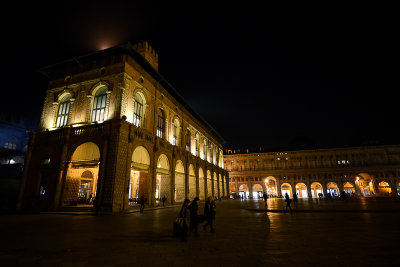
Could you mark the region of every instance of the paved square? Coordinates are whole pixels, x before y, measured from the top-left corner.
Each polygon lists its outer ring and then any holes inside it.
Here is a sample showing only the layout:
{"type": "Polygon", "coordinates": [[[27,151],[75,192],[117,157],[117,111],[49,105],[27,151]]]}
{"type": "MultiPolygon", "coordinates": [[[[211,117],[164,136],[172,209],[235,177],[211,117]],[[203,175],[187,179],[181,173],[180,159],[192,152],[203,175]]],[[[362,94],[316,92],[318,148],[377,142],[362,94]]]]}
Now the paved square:
{"type": "MultiPolygon", "coordinates": [[[[147,210],[143,213],[136,212],[118,216],[63,215],[53,214],[19,215],[0,215],[2,234],[0,246],[0,262],[2,266],[187,266],[259,266],[264,265],[313,266],[347,266],[351,265],[394,266],[399,264],[400,216],[400,201],[396,199],[381,199],[337,200],[331,201],[314,199],[310,200],[301,200],[293,207],[294,213],[283,213],[284,203],[282,199],[269,199],[268,207],[272,211],[265,214],[263,201],[253,200],[229,200],[217,201],[215,233],[206,232],[199,228],[200,237],[188,236],[188,243],[182,243],[172,237],[172,222],[179,211],[179,207],[171,207],[163,209],[147,210]]],[[[203,205],[199,208],[201,214],[203,205]]]]}

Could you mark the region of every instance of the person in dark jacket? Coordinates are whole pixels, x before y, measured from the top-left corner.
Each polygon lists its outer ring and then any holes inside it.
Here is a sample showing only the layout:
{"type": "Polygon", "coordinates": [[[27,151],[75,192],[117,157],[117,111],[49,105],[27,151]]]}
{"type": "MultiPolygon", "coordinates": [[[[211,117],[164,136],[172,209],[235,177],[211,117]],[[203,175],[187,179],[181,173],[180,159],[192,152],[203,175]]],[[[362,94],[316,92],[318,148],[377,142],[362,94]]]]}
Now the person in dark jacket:
{"type": "Polygon", "coordinates": [[[190,211],[190,224],[189,228],[190,232],[193,232],[194,229],[194,234],[195,236],[199,236],[198,233],[198,226],[199,222],[198,213],[198,206],[199,198],[197,197],[195,197],[193,201],[191,203],[189,207],[190,211]]]}
{"type": "Polygon", "coordinates": [[[214,201],[211,200],[211,197],[208,197],[206,202],[205,204],[204,213],[204,217],[207,222],[207,223],[203,225],[203,229],[206,230],[207,226],[210,225],[211,232],[213,232],[214,234],[215,231],[213,227],[213,222],[215,218],[215,210],[216,206],[214,202],[214,201]]]}
{"type": "Polygon", "coordinates": [[[189,199],[185,199],[180,211],[179,216],[179,217],[183,219],[182,225],[181,228],[181,233],[180,238],[182,242],[186,242],[187,240],[187,234],[188,228],[186,220],[187,212],[187,211],[189,208],[190,201],[189,199]]]}
{"type": "Polygon", "coordinates": [[[140,198],[140,212],[143,212],[144,211],[145,199],[144,194],[142,194],[142,196],[140,198]]]}
{"type": "Polygon", "coordinates": [[[290,212],[292,212],[292,209],[290,205],[291,205],[291,201],[292,201],[289,196],[288,193],[285,193],[286,211],[285,209],[285,211],[286,213],[289,206],[290,212]]]}

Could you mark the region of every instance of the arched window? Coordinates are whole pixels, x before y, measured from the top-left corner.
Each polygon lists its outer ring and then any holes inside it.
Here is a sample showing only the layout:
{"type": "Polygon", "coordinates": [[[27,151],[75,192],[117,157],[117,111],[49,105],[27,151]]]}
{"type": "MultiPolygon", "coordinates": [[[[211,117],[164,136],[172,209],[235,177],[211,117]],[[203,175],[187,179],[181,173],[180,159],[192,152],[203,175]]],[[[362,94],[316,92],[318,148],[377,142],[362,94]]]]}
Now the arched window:
{"type": "Polygon", "coordinates": [[[138,127],[143,127],[143,99],[139,93],[137,93],[135,94],[134,103],[134,115],[133,124],[138,127]]]}
{"type": "Polygon", "coordinates": [[[164,138],[165,127],[164,126],[165,119],[163,111],[160,109],[158,109],[157,126],[157,136],[161,138],[164,138]]]}
{"type": "Polygon", "coordinates": [[[191,143],[191,135],[189,130],[187,130],[186,133],[186,150],[189,151],[190,151],[191,143]]]}
{"type": "Polygon", "coordinates": [[[105,113],[107,98],[107,88],[105,87],[101,87],[103,88],[98,89],[95,95],[93,103],[92,117],[92,121],[100,121],[100,122],[104,121],[105,117],[105,113]]]}
{"type": "Polygon", "coordinates": [[[59,104],[56,122],[56,127],[62,127],[66,125],[68,120],[68,117],[70,109],[70,100],[71,96],[69,95],[63,97],[59,104]]]}
{"type": "Polygon", "coordinates": [[[195,136],[195,155],[198,156],[199,156],[199,136],[197,133],[195,136]]]}
{"type": "Polygon", "coordinates": [[[172,145],[177,145],[179,136],[179,123],[178,119],[175,119],[173,125],[173,132],[172,141],[172,145]]]}

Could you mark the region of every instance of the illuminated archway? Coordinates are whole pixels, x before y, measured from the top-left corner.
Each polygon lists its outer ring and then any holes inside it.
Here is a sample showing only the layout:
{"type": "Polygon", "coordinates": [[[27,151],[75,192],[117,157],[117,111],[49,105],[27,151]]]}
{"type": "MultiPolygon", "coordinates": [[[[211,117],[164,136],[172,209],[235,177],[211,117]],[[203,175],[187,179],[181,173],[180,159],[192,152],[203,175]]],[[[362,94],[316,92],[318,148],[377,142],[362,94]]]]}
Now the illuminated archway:
{"type": "Polygon", "coordinates": [[[245,184],[241,184],[239,187],[239,196],[245,198],[249,198],[249,189],[247,185],[245,184]]]}
{"type": "Polygon", "coordinates": [[[147,149],[143,146],[139,146],[134,149],[132,154],[131,169],[130,181],[129,185],[128,198],[131,199],[135,199],[140,198],[143,194],[147,200],[150,201],[149,193],[150,191],[150,179],[151,179],[149,171],[150,167],[150,157],[147,149]]]}
{"type": "Polygon", "coordinates": [[[194,199],[196,196],[196,178],[194,168],[192,164],[190,164],[189,167],[189,180],[188,184],[189,188],[188,187],[189,193],[188,191],[188,196],[190,200],[194,199]]]}
{"type": "Polygon", "coordinates": [[[287,183],[283,183],[281,186],[281,188],[282,196],[284,197],[286,193],[290,196],[288,197],[292,197],[292,189],[291,185],[287,183]]]}
{"type": "Polygon", "coordinates": [[[371,196],[373,192],[374,193],[375,193],[372,181],[372,177],[370,174],[366,173],[359,173],[355,178],[355,185],[356,193],[361,196],[371,196]]]}
{"type": "Polygon", "coordinates": [[[311,184],[311,193],[313,198],[315,198],[322,197],[323,195],[323,188],[321,184],[317,182],[315,182],[311,184]]]}
{"type": "Polygon", "coordinates": [[[218,181],[218,177],[215,171],[213,174],[213,179],[212,177],[214,186],[213,188],[214,192],[212,193],[214,193],[214,197],[219,197],[218,183],[217,179],[218,181]]]}
{"type": "Polygon", "coordinates": [[[307,190],[307,186],[303,183],[297,183],[296,186],[296,193],[299,198],[306,198],[308,197],[307,190]]]}
{"type": "Polygon", "coordinates": [[[199,197],[201,200],[205,200],[206,199],[205,192],[205,186],[206,182],[205,181],[204,172],[202,168],[199,168],[199,197]]]}
{"type": "Polygon", "coordinates": [[[157,167],[156,171],[157,173],[155,193],[155,198],[160,200],[161,199],[165,196],[167,200],[165,200],[169,203],[171,202],[171,198],[170,193],[171,183],[170,166],[168,158],[165,154],[161,154],[158,159],[157,162],[157,167]]]}
{"type": "Polygon", "coordinates": [[[175,201],[178,202],[183,202],[183,201],[185,198],[185,172],[184,167],[182,161],[178,160],[176,163],[175,172],[175,201]]]}
{"type": "Polygon", "coordinates": [[[392,191],[390,186],[388,182],[384,181],[380,181],[382,182],[379,182],[378,186],[378,190],[379,196],[384,196],[386,197],[391,196],[392,191]]]}
{"type": "Polygon", "coordinates": [[[349,182],[345,182],[343,186],[344,193],[345,191],[349,196],[353,196],[351,195],[355,194],[355,188],[352,183],[349,182]]]}
{"type": "Polygon", "coordinates": [[[327,194],[328,194],[333,197],[337,197],[341,194],[339,194],[339,189],[336,183],[332,182],[329,182],[327,186],[327,194]]]}
{"type": "Polygon", "coordinates": [[[71,157],[66,177],[62,205],[69,205],[79,203],[87,203],[96,196],[98,175],[100,160],[100,151],[97,145],[92,142],[87,142],[78,146],[74,151],[71,157]]]}
{"type": "Polygon", "coordinates": [[[207,170],[207,197],[211,197],[212,195],[212,179],[210,170],[207,170]]]}
{"type": "Polygon", "coordinates": [[[265,180],[265,184],[266,192],[267,193],[269,197],[276,197],[277,195],[277,185],[276,178],[272,176],[268,176],[265,180]]]}
{"type": "Polygon", "coordinates": [[[253,194],[253,199],[257,199],[262,198],[264,191],[263,193],[263,189],[262,185],[258,184],[254,184],[252,188],[253,194]]]}

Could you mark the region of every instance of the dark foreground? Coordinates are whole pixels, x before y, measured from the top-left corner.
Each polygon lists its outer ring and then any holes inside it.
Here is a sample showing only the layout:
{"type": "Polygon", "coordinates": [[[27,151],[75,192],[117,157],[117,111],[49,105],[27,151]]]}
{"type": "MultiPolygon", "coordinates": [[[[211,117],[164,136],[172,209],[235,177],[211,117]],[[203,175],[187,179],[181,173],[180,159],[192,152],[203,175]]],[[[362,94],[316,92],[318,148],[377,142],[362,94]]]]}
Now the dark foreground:
{"type": "Polygon", "coordinates": [[[231,200],[217,201],[217,213],[214,234],[199,228],[200,237],[188,236],[188,243],[182,243],[172,237],[172,223],[180,207],[161,209],[116,216],[65,215],[49,214],[25,215],[0,215],[1,238],[0,247],[0,266],[7,266],[245,266],[279,265],[292,266],[348,266],[352,265],[387,266],[400,266],[400,201],[396,199],[364,199],[344,201],[299,200],[293,207],[294,213],[283,213],[284,204],[282,199],[269,199],[269,208],[275,212],[263,213],[264,205],[262,201],[249,200],[245,201],[231,200]]]}

